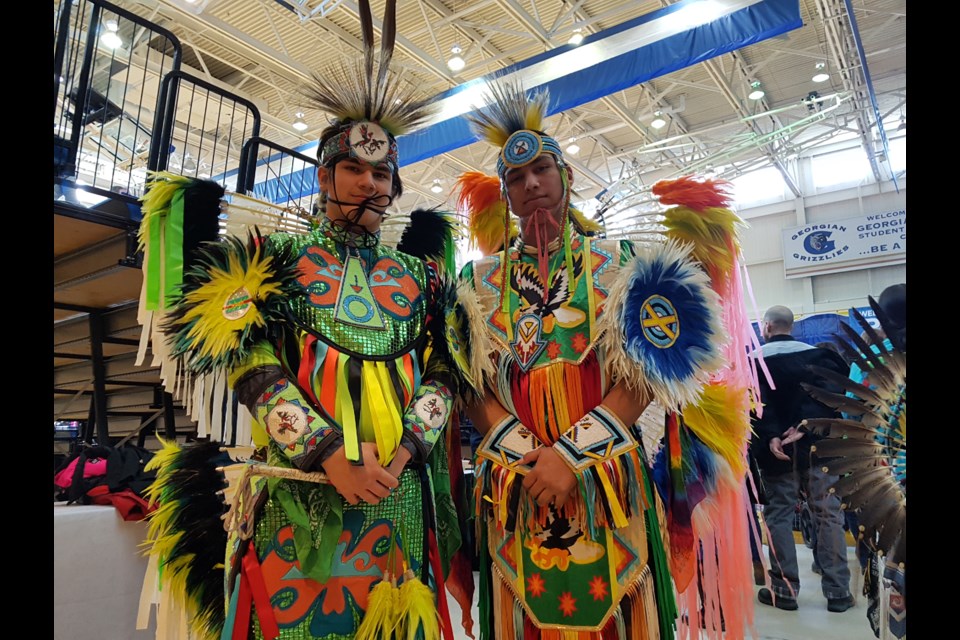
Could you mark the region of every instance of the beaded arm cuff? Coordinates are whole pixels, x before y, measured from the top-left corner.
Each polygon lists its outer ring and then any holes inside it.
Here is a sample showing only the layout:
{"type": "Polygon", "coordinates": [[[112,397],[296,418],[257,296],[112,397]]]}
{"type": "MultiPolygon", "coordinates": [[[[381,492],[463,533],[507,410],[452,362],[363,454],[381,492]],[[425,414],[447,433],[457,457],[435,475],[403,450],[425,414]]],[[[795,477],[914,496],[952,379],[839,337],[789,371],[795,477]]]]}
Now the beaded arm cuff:
{"type": "Polygon", "coordinates": [[[342,442],[342,437],[338,430],[328,424],[303,396],[298,388],[285,377],[281,377],[262,391],[256,401],[253,414],[286,457],[299,469],[310,470],[318,458],[328,449],[334,450],[338,439],[342,442]]]}
{"type": "Polygon", "coordinates": [[[449,419],[453,402],[453,394],[447,386],[438,382],[428,381],[420,386],[403,415],[404,437],[402,445],[412,441],[418,451],[413,456],[416,462],[424,462],[438,439],[442,436],[443,430],[449,419]],[[408,437],[408,433],[414,437],[408,437]]]}
{"type": "Polygon", "coordinates": [[[538,438],[515,417],[511,415],[507,415],[496,424],[492,426],[478,447],[476,452],[478,456],[487,458],[520,474],[525,474],[532,470],[532,466],[518,464],[519,460],[528,453],[542,446],[538,438]]]}
{"type": "Polygon", "coordinates": [[[617,457],[638,447],[638,443],[631,435],[629,430],[618,417],[601,404],[589,412],[563,434],[553,447],[577,474],[599,463],[617,457]]]}

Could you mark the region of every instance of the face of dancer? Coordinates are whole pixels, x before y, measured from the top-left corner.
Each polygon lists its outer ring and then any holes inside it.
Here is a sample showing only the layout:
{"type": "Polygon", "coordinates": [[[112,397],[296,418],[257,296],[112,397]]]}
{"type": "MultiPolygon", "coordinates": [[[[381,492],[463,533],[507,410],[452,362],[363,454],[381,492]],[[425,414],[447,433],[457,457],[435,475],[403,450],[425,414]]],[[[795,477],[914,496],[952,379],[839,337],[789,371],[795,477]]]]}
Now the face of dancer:
{"type": "Polygon", "coordinates": [[[321,190],[327,194],[326,217],[335,222],[346,222],[348,229],[355,224],[373,233],[379,230],[384,211],[391,201],[393,182],[392,172],[385,165],[376,167],[360,159],[348,158],[337,163],[333,171],[323,165],[317,170],[321,190]]]}
{"type": "Polygon", "coordinates": [[[511,211],[520,218],[521,231],[526,238],[534,229],[529,228],[534,212],[539,209],[546,209],[558,224],[563,211],[565,197],[561,171],[567,171],[568,183],[572,185],[572,172],[569,167],[561,169],[553,155],[544,153],[529,165],[509,169],[506,174],[507,194],[511,211]]]}

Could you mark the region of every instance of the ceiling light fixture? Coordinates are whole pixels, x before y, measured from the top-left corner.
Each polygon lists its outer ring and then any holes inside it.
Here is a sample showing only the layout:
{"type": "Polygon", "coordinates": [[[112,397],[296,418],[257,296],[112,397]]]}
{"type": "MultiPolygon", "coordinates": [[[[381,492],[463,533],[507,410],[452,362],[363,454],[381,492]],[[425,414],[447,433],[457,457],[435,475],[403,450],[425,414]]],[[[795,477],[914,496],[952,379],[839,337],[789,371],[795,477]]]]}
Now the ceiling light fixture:
{"type": "Polygon", "coordinates": [[[579,144],[576,144],[576,138],[572,136],[569,140],[569,144],[564,151],[572,155],[576,155],[580,150],[579,144]]]}
{"type": "Polygon", "coordinates": [[[102,44],[111,49],[115,49],[121,47],[123,43],[122,39],[115,33],[111,31],[107,31],[101,35],[100,39],[102,44]]]}
{"type": "Polygon", "coordinates": [[[112,19],[107,19],[102,23],[106,31],[103,32],[100,38],[101,43],[105,46],[111,49],[115,49],[120,47],[123,45],[123,41],[117,33],[118,29],[118,24],[116,20],[112,19]]]}
{"type": "Polygon", "coordinates": [[[568,41],[568,44],[576,46],[580,44],[583,41],[584,37],[580,28],[576,28],[573,32],[568,41]]]}
{"type": "Polygon", "coordinates": [[[660,129],[667,125],[666,120],[662,117],[663,115],[661,111],[658,110],[654,112],[654,119],[651,121],[650,126],[655,129],[660,129]]]}
{"type": "Polygon", "coordinates": [[[765,93],[761,87],[761,82],[755,80],[750,83],[751,90],[747,97],[752,100],[759,100],[764,97],[765,93]]]}
{"type": "Polygon", "coordinates": [[[442,192],[443,190],[440,179],[434,179],[432,185],[430,189],[433,193],[438,194],[442,192]]]}
{"type": "Polygon", "coordinates": [[[904,116],[901,116],[900,122],[896,130],[896,131],[900,132],[901,131],[905,131],[906,127],[905,118],[904,116]]]}
{"type": "Polygon", "coordinates": [[[815,66],[816,71],[815,75],[810,79],[816,83],[821,83],[826,81],[829,79],[829,75],[826,71],[826,63],[822,62],[818,62],[815,66]]]}
{"type": "Polygon", "coordinates": [[[302,131],[306,130],[309,126],[304,119],[304,114],[299,111],[296,114],[296,118],[292,124],[293,128],[298,131],[302,131]]]}
{"type": "Polygon", "coordinates": [[[456,72],[462,70],[465,65],[465,60],[459,55],[462,53],[462,49],[458,43],[455,43],[451,49],[452,57],[447,61],[447,65],[450,70],[456,72]]]}

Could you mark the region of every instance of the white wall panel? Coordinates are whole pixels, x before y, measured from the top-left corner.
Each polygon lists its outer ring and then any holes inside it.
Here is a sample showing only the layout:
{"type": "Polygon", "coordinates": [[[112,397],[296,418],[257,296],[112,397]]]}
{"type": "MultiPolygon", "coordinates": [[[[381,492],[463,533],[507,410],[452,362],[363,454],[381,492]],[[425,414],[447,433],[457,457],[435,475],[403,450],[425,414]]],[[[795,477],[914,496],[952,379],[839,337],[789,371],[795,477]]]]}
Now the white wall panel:
{"type": "MultiPolygon", "coordinates": [[[[749,226],[740,233],[743,255],[760,313],[770,306],[777,304],[788,306],[798,315],[847,310],[851,307],[867,305],[867,295],[878,296],[885,286],[906,281],[906,264],[880,267],[800,278],[785,279],[782,254],[782,230],[803,223],[821,223],[869,214],[906,209],[905,175],[900,180],[900,193],[894,190],[892,182],[843,189],[806,197],[801,205],[793,201],[767,204],[737,211],[749,226]]],[[[748,309],[752,316],[754,312],[748,299],[748,309]]]]}
{"type": "Polygon", "coordinates": [[[867,295],[877,298],[884,288],[893,284],[906,282],[906,265],[889,266],[813,277],[812,284],[814,301],[818,311],[841,311],[856,306],[867,306],[867,295]]]}
{"type": "Polygon", "coordinates": [[[781,233],[782,229],[796,225],[796,214],[792,209],[787,212],[759,217],[749,219],[749,227],[742,232],[741,243],[744,260],[747,265],[774,260],[780,261],[781,279],[782,277],[782,248],[781,233]]]}
{"type": "MultiPolygon", "coordinates": [[[[801,278],[789,280],[784,279],[782,262],[777,261],[748,266],[747,271],[756,300],[758,314],[762,316],[765,310],[774,305],[783,305],[788,307],[796,314],[809,314],[814,312],[813,306],[810,302],[805,279],[801,278]]],[[[747,308],[752,320],[756,320],[750,299],[746,299],[747,308]]]]}

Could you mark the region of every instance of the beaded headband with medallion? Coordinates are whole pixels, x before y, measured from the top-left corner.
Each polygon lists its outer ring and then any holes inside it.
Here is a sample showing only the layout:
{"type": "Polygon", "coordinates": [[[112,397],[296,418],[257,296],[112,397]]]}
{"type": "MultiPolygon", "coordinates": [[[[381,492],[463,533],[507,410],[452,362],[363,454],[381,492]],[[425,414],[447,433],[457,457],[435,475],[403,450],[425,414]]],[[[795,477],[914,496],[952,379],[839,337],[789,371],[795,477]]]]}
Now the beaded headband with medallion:
{"type": "MultiPolygon", "coordinates": [[[[528,97],[520,83],[500,78],[488,84],[488,106],[473,112],[467,118],[475,132],[482,138],[500,148],[497,164],[502,199],[507,202],[506,174],[509,169],[527,166],[547,152],[556,158],[563,187],[563,209],[559,220],[564,258],[563,262],[569,274],[574,274],[571,246],[570,199],[571,191],[563,155],[555,139],[543,132],[542,124],[549,105],[549,90],[543,89],[528,97]]],[[[504,221],[501,259],[502,263],[500,302],[501,310],[505,315],[508,340],[512,340],[513,329],[510,310],[510,286],[512,265],[509,218],[507,214],[504,221]]],[[[553,282],[545,246],[540,248],[537,260],[544,284],[553,282]]],[[[572,289],[574,280],[571,276],[567,281],[567,286],[572,289]]]]}
{"type": "Polygon", "coordinates": [[[497,173],[503,183],[508,169],[526,166],[545,153],[553,154],[561,166],[565,166],[561,149],[555,139],[543,132],[542,126],[549,103],[549,90],[543,89],[528,98],[520,83],[504,80],[489,83],[489,105],[466,117],[478,136],[501,149],[497,162],[497,173]]]}
{"type": "Polygon", "coordinates": [[[318,149],[318,161],[326,166],[349,157],[364,161],[376,166],[386,165],[395,173],[399,167],[397,137],[424,123],[436,109],[429,98],[421,94],[416,82],[406,80],[390,68],[396,36],[395,0],[388,0],[382,25],[379,61],[375,60],[373,41],[373,25],[369,0],[362,0],[357,4],[360,16],[364,55],[351,61],[344,60],[320,73],[313,73],[313,84],[304,88],[305,97],[313,107],[328,112],[339,130],[318,149]]]}
{"type": "Polygon", "coordinates": [[[505,180],[507,169],[525,166],[534,161],[544,153],[550,153],[556,157],[559,164],[563,165],[563,157],[558,143],[554,138],[543,133],[527,129],[522,129],[511,134],[504,144],[498,157],[497,170],[500,179],[505,180]]]}
{"type": "Polygon", "coordinates": [[[394,174],[399,167],[397,139],[373,121],[347,122],[342,128],[340,132],[328,139],[321,149],[317,158],[322,166],[337,162],[348,157],[364,161],[376,167],[386,165],[394,174]]]}

